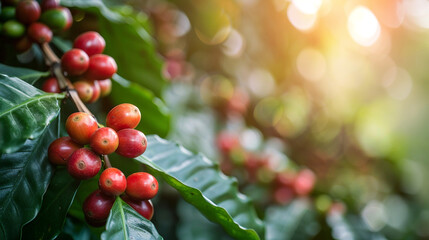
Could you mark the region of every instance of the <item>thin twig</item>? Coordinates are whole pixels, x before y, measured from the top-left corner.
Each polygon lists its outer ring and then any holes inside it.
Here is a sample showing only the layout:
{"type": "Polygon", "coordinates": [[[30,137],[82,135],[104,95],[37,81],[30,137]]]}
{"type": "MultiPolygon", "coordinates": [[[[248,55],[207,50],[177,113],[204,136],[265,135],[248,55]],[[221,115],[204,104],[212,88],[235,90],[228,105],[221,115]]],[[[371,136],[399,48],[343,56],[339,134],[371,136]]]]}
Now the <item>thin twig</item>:
{"type": "MultiPolygon", "coordinates": [[[[60,60],[53,51],[50,47],[48,43],[45,43],[40,45],[45,57],[46,64],[50,67],[52,72],[56,78],[59,86],[62,91],[66,91],[68,96],[72,99],[73,102],[80,112],[84,112],[89,114],[93,116],[93,117],[97,122],[100,127],[103,125],[99,124],[95,117],[91,112],[81,100],[78,94],[74,88],[70,80],[65,77],[61,68],[60,60]]],[[[103,160],[104,158],[106,168],[111,168],[112,166],[107,155],[103,155],[103,160]]]]}
{"type": "Polygon", "coordinates": [[[40,46],[44,54],[47,65],[51,68],[53,73],[57,80],[59,86],[62,91],[66,91],[80,112],[84,112],[94,116],[91,112],[81,100],[74,88],[72,83],[64,75],[61,69],[60,59],[56,55],[50,47],[48,43],[44,43],[40,45],[40,46]]]}
{"type": "Polygon", "coordinates": [[[103,155],[104,160],[105,162],[106,168],[111,168],[112,166],[109,160],[108,155],[103,155]]]}

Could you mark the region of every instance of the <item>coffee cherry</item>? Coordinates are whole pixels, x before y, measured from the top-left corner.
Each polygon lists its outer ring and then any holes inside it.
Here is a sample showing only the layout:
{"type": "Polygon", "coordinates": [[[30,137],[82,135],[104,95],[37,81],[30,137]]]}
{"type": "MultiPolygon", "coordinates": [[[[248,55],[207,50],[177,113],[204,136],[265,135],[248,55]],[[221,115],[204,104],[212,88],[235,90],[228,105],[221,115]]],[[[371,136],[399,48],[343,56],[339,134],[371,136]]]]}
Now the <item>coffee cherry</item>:
{"type": "Polygon", "coordinates": [[[107,155],[113,153],[117,149],[119,142],[118,136],[116,132],[116,131],[111,128],[107,127],[102,127],[104,128],[100,128],[94,132],[90,139],[90,147],[97,153],[101,155],[107,155]]]}
{"type": "Polygon", "coordinates": [[[93,31],[89,31],[84,33],[80,35],[75,39],[73,47],[76,48],[82,49],[84,51],[90,56],[97,54],[101,54],[103,51],[105,47],[105,41],[103,37],[98,33],[93,31]]]}
{"type": "Polygon", "coordinates": [[[89,149],[85,148],[80,148],[71,154],[67,161],[67,167],[69,174],[73,177],[77,179],[81,179],[82,180],[91,178],[95,176],[100,171],[102,164],[100,157],[93,152],[89,149]]]}
{"type": "Polygon", "coordinates": [[[123,103],[118,105],[109,111],[109,112],[106,118],[106,124],[107,126],[112,128],[117,131],[127,128],[135,128],[139,123],[141,119],[141,114],[138,108],[135,106],[131,104],[127,103],[123,103]]]}
{"type": "Polygon", "coordinates": [[[308,195],[312,190],[314,186],[316,180],[316,176],[315,175],[312,171],[308,169],[304,169],[299,172],[296,177],[293,184],[293,187],[297,195],[304,196],[304,195],[308,195]]]}
{"type": "Polygon", "coordinates": [[[21,22],[21,23],[28,24],[32,23],[38,20],[40,16],[41,12],[40,6],[38,2],[33,0],[26,0],[19,2],[17,6],[16,7],[16,16],[17,20],[21,22]]]}
{"type": "Polygon", "coordinates": [[[15,17],[16,12],[16,8],[12,6],[6,6],[1,9],[0,17],[0,21],[4,21],[3,22],[14,19],[15,17]]]}
{"type": "Polygon", "coordinates": [[[85,77],[90,80],[101,80],[105,79],[110,78],[115,74],[117,70],[117,66],[115,61],[112,57],[102,54],[96,54],[92,56],[91,56],[89,60],[89,65],[88,69],[85,74],[85,77]]]}
{"type": "Polygon", "coordinates": [[[61,137],[53,141],[50,145],[48,149],[48,158],[51,163],[57,165],[65,165],[67,164],[67,160],[72,153],[77,150],[81,148],[82,146],[74,142],[70,137],[66,136],[67,137],[61,137]]]}
{"type": "Polygon", "coordinates": [[[72,16],[69,9],[64,7],[58,7],[56,8],[48,10],[41,14],[40,21],[42,22],[49,26],[52,30],[64,30],[69,29],[72,23],[72,16]]]}
{"type": "Polygon", "coordinates": [[[137,130],[127,128],[129,129],[123,129],[117,132],[119,139],[119,144],[116,153],[122,156],[129,158],[134,158],[139,156],[144,153],[147,147],[147,140],[145,135],[141,132],[137,130]]]}
{"type": "Polygon", "coordinates": [[[52,77],[45,80],[42,86],[42,90],[46,92],[53,93],[60,93],[61,91],[59,86],[58,83],[57,79],[54,77],[52,77]]]}
{"type": "Polygon", "coordinates": [[[151,200],[135,200],[131,199],[128,195],[122,195],[121,198],[136,211],[142,216],[149,220],[151,220],[153,216],[154,212],[154,208],[152,203],[151,200]]]}
{"type": "Polygon", "coordinates": [[[106,79],[102,80],[98,80],[98,81],[100,88],[101,91],[100,92],[101,97],[104,97],[110,94],[112,86],[112,83],[110,79],[106,79]]]}
{"type": "Polygon", "coordinates": [[[82,205],[82,209],[84,213],[86,221],[92,226],[97,227],[103,226],[105,224],[115,200],[115,196],[109,196],[102,193],[101,190],[96,190],[87,197],[82,205]]]}
{"type": "Polygon", "coordinates": [[[72,139],[76,142],[85,145],[83,144],[88,144],[90,142],[90,138],[92,135],[98,128],[97,122],[95,120],[92,116],[86,113],[82,112],[77,112],[72,114],[67,118],[66,123],[66,128],[67,132],[72,139]]]}
{"type": "Polygon", "coordinates": [[[93,89],[91,85],[87,82],[83,81],[77,81],[73,83],[73,85],[78,94],[80,98],[83,102],[89,102],[91,99],[93,95],[93,89]]]}
{"type": "MultiPolygon", "coordinates": [[[[19,54],[25,52],[31,48],[33,43],[29,38],[29,37],[24,35],[24,36],[19,39],[15,44],[15,48],[19,54]]],[[[1,30],[1,26],[0,28],[1,30]]]]}
{"type": "Polygon", "coordinates": [[[99,186],[100,188],[103,192],[104,193],[108,195],[114,195],[118,196],[122,194],[126,189],[127,185],[127,181],[125,175],[119,169],[115,168],[106,168],[102,173],[99,179],[99,186]]]}
{"type": "Polygon", "coordinates": [[[40,5],[43,12],[44,11],[51,9],[56,8],[60,6],[60,0],[42,0],[40,5]]]}
{"type": "Polygon", "coordinates": [[[87,102],[89,103],[92,103],[97,101],[99,99],[101,91],[100,86],[97,80],[88,80],[85,82],[89,83],[93,90],[93,94],[91,99],[87,102]]]}
{"type": "Polygon", "coordinates": [[[63,71],[67,72],[69,76],[77,76],[82,74],[88,69],[89,63],[89,58],[87,54],[83,51],[79,49],[71,49],[64,54],[61,59],[61,64],[63,71]]]}
{"type": "Polygon", "coordinates": [[[37,43],[41,44],[50,42],[53,34],[50,28],[44,24],[36,22],[30,25],[27,30],[27,33],[31,40],[37,43]]]}
{"type": "Polygon", "coordinates": [[[223,153],[228,153],[232,151],[234,149],[236,149],[240,147],[240,142],[239,137],[235,134],[227,132],[221,132],[217,137],[217,145],[220,150],[223,153]]]}
{"type": "Polygon", "coordinates": [[[158,190],[158,182],[155,177],[154,178],[151,174],[144,172],[138,172],[130,175],[127,179],[127,183],[126,194],[130,197],[135,200],[147,200],[152,198],[157,194],[158,190]]]}
{"type": "Polygon", "coordinates": [[[3,24],[2,29],[3,34],[11,38],[18,38],[24,35],[25,31],[25,29],[24,25],[14,20],[9,20],[3,24]]]}
{"type": "Polygon", "coordinates": [[[293,189],[289,187],[279,187],[275,189],[273,195],[273,199],[276,203],[281,204],[286,204],[290,202],[295,196],[293,189]]]}

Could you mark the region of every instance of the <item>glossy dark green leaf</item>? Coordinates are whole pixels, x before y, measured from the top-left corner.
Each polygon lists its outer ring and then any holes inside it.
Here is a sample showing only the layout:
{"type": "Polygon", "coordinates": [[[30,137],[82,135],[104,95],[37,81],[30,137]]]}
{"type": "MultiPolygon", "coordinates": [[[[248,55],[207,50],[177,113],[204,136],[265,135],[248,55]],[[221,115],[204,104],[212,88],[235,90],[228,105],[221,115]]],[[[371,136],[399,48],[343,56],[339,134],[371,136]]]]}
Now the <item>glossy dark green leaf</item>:
{"type": "Polygon", "coordinates": [[[300,240],[310,239],[317,233],[318,225],[314,216],[314,210],[312,209],[309,201],[304,199],[297,199],[287,205],[281,206],[273,206],[268,208],[265,215],[266,217],[265,221],[266,227],[266,240],[289,239],[302,239],[300,240]]]}
{"type": "Polygon", "coordinates": [[[114,240],[118,239],[123,240],[139,239],[152,240],[159,240],[163,239],[158,233],[152,222],[143,217],[127,204],[118,197],[117,198],[112,208],[108,219],[106,225],[106,231],[101,234],[101,239],[106,240],[114,240]]]}
{"type": "Polygon", "coordinates": [[[162,62],[156,51],[154,41],[141,22],[136,20],[136,18],[122,15],[107,8],[101,0],[63,0],[62,4],[69,7],[77,7],[89,11],[98,15],[99,31],[106,41],[106,47],[104,53],[113,57],[116,61],[118,65],[118,73],[125,78],[129,80],[140,84],[154,93],[156,96],[161,97],[162,89],[166,86],[167,82],[162,75],[162,62]]]}
{"type": "Polygon", "coordinates": [[[338,213],[332,213],[327,217],[327,221],[332,231],[332,238],[338,240],[356,239],[375,240],[386,240],[386,238],[380,233],[370,230],[368,226],[364,223],[360,217],[356,215],[345,215],[338,213]]]}
{"type": "Polygon", "coordinates": [[[21,229],[24,224],[32,220],[37,214],[42,204],[42,198],[47,189],[53,173],[53,168],[47,158],[47,146],[59,136],[58,121],[54,121],[48,127],[43,130],[41,136],[32,140],[27,140],[23,146],[17,151],[13,153],[1,155],[0,160],[0,239],[18,239],[21,234],[21,229]]]}
{"type": "Polygon", "coordinates": [[[154,172],[161,176],[165,181],[179,192],[185,200],[194,206],[210,220],[219,224],[224,228],[226,232],[235,238],[240,239],[256,239],[263,238],[264,234],[264,224],[258,217],[250,199],[244,195],[238,192],[237,182],[235,178],[225,176],[219,169],[218,165],[200,154],[196,155],[192,153],[175,143],[164,140],[156,136],[148,136],[148,147],[145,153],[135,159],[145,164],[154,172]]]}
{"type": "MultiPolygon", "coordinates": [[[[195,239],[200,240],[232,240],[232,238],[223,230],[221,226],[212,222],[208,220],[194,207],[188,203],[183,200],[180,200],[177,206],[177,213],[180,220],[178,224],[177,231],[177,238],[181,240],[195,239]]],[[[159,228],[157,224],[158,230],[159,228]]]]}
{"type": "Polygon", "coordinates": [[[44,72],[36,71],[31,69],[16,67],[14,67],[6,65],[0,63],[0,74],[4,74],[13,77],[17,77],[26,82],[30,84],[34,84],[36,81],[42,77],[46,77],[49,76],[49,72],[44,72]]]}
{"type": "Polygon", "coordinates": [[[82,210],[82,206],[86,198],[94,191],[98,189],[98,180],[101,173],[101,170],[98,175],[90,179],[81,182],[80,186],[77,192],[69,211],[69,215],[70,215],[77,219],[84,222],[85,220],[84,215],[82,210]]]}
{"type": "Polygon", "coordinates": [[[71,177],[66,168],[60,168],[56,170],[44,197],[42,206],[36,218],[31,222],[24,226],[23,231],[23,239],[54,239],[62,230],[67,213],[76,193],[80,183],[81,182],[71,177]]]}
{"type": "Polygon", "coordinates": [[[90,227],[84,222],[69,216],[66,219],[62,233],[55,239],[60,240],[99,240],[101,236],[97,236],[91,232],[90,227]]]}
{"type": "Polygon", "coordinates": [[[33,139],[38,137],[46,127],[59,113],[60,108],[58,100],[64,98],[64,94],[54,94],[46,93],[21,80],[18,78],[0,74],[0,153],[10,153],[18,150],[27,139],[33,139]]]}
{"type": "Polygon", "coordinates": [[[69,40],[65,40],[59,37],[53,37],[51,42],[53,45],[55,47],[60,51],[63,53],[71,49],[72,49],[73,43],[69,40]]]}
{"type": "Polygon", "coordinates": [[[165,136],[168,134],[170,125],[170,117],[169,110],[161,100],[153,95],[152,93],[138,84],[128,81],[116,74],[113,78],[112,92],[110,96],[115,106],[122,103],[131,103],[135,105],[140,109],[142,116],[141,121],[137,128],[146,134],[156,134],[161,136],[165,136]]]}

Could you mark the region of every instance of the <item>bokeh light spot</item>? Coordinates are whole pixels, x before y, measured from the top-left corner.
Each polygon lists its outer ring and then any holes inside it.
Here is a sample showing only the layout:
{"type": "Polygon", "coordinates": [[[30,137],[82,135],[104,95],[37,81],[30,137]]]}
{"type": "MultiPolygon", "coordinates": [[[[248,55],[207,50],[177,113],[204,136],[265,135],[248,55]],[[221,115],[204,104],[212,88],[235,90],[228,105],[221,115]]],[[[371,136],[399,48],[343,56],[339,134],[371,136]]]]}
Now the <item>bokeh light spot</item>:
{"type": "Polygon", "coordinates": [[[292,2],[302,13],[309,14],[315,14],[320,8],[322,4],[322,0],[292,0],[292,2]]]}
{"type": "Polygon", "coordinates": [[[315,14],[308,14],[304,13],[297,8],[294,4],[290,4],[287,10],[287,16],[292,25],[297,29],[303,31],[307,31],[313,28],[315,24],[317,19],[317,15],[315,14]]]}
{"type": "Polygon", "coordinates": [[[306,79],[310,81],[316,81],[322,78],[324,75],[326,71],[326,61],[324,57],[318,50],[311,48],[306,48],[300,52],[297,58],[297,68],[299,73],[306,79]]]}
{"type": "Polygon", "coordinates": [[[349,33],[354,41],[360,45],[365,46],[370,46],[375,43],[378,38],[380,34],[381,28],[379,23],[377,19],[373,13],[367,8],[362,6],[357,6],[359,7],[354,8],[350,14],[348,20],[348,27],[349,33]]]}
{"type": "Polygon", "coordinates": [[[255,69],[255,70],[251,72],[248,81],[248,86],[250,90],[255,96],[260,97],[264,97],[270,94],[274,91],[275,85],[275,81],[271,73],[264,69],[255,69]]]}

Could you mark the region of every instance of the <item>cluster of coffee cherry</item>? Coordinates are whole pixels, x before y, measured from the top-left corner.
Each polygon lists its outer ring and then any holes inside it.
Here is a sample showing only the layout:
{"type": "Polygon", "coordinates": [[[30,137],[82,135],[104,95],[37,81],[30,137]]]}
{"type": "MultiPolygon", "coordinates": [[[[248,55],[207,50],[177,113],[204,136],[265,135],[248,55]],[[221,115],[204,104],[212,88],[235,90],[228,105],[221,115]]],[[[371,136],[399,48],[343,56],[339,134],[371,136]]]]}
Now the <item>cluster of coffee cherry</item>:
{"type": "Polygon", "coordinates": [[[36,0],[26,0],[22,1],[10,0],[2,0],[2,6],[0,16],[1,23],[0,26],[2,34],[10,39],[15,43],[15,47],[18,52],[24,52],[30,48],[34,42],[41,44],[52,41],[53,31],[67,30],[72,24],[72,16],[68,8],[62,7],[59,4],[59,0],[42,0],[40,5],[36,0]]]}
{"type": "MultiPolygon", "coordinates": [[[[51,163],[58,165],[67,165],[67,169],[70,175],[77,179],[85,180],[96,176],[102,167],[102,158],[115,152],[123,157],[134,158],[144,153],[147,147],[147,140],[145,135],[134,128],[139,124],[141,117],[139,109],[132,104],[124,103],[113,108],[108,114],[106,120],[107,127],[101,127],[89,113],[77,112],[70,115],[66,121],[66,130],[70,136],[58,138],[50,144],[48,151],[48,157],[51,163]]],[[[100,226],[104,225],[115,200],[115,196],[119,196],[126,192],[122,197],[126,202],[144,217],[150,220],[153,214],[153,206],[150,200],[158,193],[158,182],[152,175],[142,172],[132,174],[127,178],[118,168],[108,167],[101,174],[99,180],[99,189],[90,194],[83,205],[86,221],[93,226],[100,226]]]]}
{"type": "MultiPolygon", "coordinates": [[[[73,49],[66,52],[61,59],[61,64],[62,70],[67,77],[75,79],[73,85],[79,96],[83,102],[91,103],[96,101],[100,96],[103,97],[108,95],[111,91],[111,86],[112,84],[110,78],[117,72],[117,65],[114,59],[111,57],[102,53],[105,47],[105,40],[98,32],[90,31],[81,34],[74,40],[73,49]]],[[[48,92],[57,93],[61,92],[57,79],[54,77],[46,79],[42,86],[42,90],[48,92]]]]}
{"type": "Polygon", "coordinates": [[[267,185],[271,192],[269,201],[281,204],[287,204],[296,197],[308,196],[313,190],[316,179],[315,174],[309,169],[304,169],[296,170],[291,168],[283,169],[279,169],[273,162],[269,155],[250,152],[246,151],[242,146],[238,135],[230,132],[221,132],[217,138],[217,145],[222,155],[220,165],[223,172],[228,175],[233,175],[241,178],[243,185],[254,184],[260,184],[267,185]]]}

